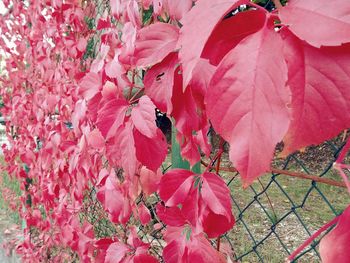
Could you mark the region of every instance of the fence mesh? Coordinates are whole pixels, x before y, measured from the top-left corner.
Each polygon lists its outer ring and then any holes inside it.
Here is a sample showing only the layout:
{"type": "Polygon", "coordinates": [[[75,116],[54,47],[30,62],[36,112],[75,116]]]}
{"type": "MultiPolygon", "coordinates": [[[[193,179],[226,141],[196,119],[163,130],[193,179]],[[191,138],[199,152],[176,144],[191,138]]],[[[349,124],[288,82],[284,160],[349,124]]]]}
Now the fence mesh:
{"type": "MultiPolygon", "coordinates": [[[[288,255],[300,245],[320,227],[337,215],[341,214],[349,199],[344,188],[328,185],[311,180],[307,180],[274,173],[261,178],[258,182],[243,191],[240,187],[239,178],[239,173],[221,174],[231,190],[231,195],[237,222],[233,230],[226,234],[224,238],[230,245],[234,252],[236,260],[244,262],[284,262],[288,255]]],[[[331,168],[343,144],[339,138],[338,140],[330,141],[318,146],[309,148],[303,153],[296,153],[289,156],[284,160],[275,160],[273,165],[288,171],[296,171],[332,179],[337,179],[337,175],[331,168]]],[[[294,262],[319,262],[320,258],[318,247],[320,239],[317,239],[295,258],[294,262]]]]}

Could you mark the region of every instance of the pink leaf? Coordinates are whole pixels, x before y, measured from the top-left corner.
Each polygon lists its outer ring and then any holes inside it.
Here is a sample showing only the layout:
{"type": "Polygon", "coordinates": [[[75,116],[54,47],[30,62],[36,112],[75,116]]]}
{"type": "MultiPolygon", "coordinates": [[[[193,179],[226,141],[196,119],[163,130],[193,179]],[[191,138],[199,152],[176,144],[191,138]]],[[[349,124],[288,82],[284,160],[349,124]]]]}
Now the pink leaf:
{"type": "Polygon", "coordinates": [[[211,81],[207,96],[207,113],[216,131],[226,140],[230,143],[230,159],[241,174],[244,186],[248,186],[256,178],[269,170],[275,146],[282,139],[288,128],[289,122],[289,113],[287,106],[289,99],[289,91],[286,87],[287,75],[287,66],[281,54],[283,43],[279,35],[270,26],[266,26],[257,33],[246,38],[242,41],[231,51],[226,55],[219,65],[211,81]]]}
{"type": "Polygon", "coordinates": [[[316,47],[325,46],[338,46],[344,43],[350,42],[350,5],[347,1],[339,0],[335,0],[331,1],[323,0],[316,1],[312,0],[294,0],[288,2],[287,6],[279,10],[279,14],[283,24],[288,25],[291,31],[298,37],[316,47]]]}
{"type": "Polygon", "coordinates": [[[89,133],[87,137],[88,144],[92,147],[96,149],[102,149],[104,147],[105,143],[104,139],[101,134],[101,132],[97,129],[95,129],[89,133]]]}
{"type": "Polygon", "coordinates": [[[114,174],[108,176],[103,187],[99,190],[97,194],[97,198],[103,205],[103,206],[110,216],[112,221],[118,223],[126,223],[130,216],[131,210],[129,203],[129,201],[124,194],[121,187],[116,180],[114,174]]]}
{"type": "Polygon", "coordinates": [[[115,78],[117,81],[117,83],[118,87],[123,88],[125,88],[128,84],[128,80],[126,76],[126,71],[122,64],[119,60],[120,50],[116,50],[116,52],[114,58],[109,61],[105,66],[105,74],[111,78],[115,78]]]}
{"type": "Polygon", "coordinates": [[[285,56],[288,63],[289,71],[289,79],[288,83],[293,95],[291,106],[293,110],[291,124],[284,140],[285,146],[283,153],[288,154],[302,147],[312,144],[318,144],[337,135],[339,133],[350,126],[350,115],[343,112],[350,112],[350,95],[349,91],[350,83],[350,45],[336,48],[324,48],[318,49],[301,42],[287,30],[283,32],[286,37],[285,56]]]}
{"type": "Polygon", "coordinates": [[[140,203],[142,204],[138,206],[138,209],[140,221],[143,224],[141,225],[145,225],[149,223],[151,219],[151,216],[149,211],[143,203],[140,203]]]}
{"type": "Polygon", "coordinates": [[[192,8],[193,2],[192,0],[180,0],[176,1],[170,0],[165,0],[165,9],[167,10],[168,14],[172,19],[180,21],[185,14],[192,8]]]}
{"type": "Polygon", "coordinates": [[[133,131],[132,123],[128,122],[117,130],[116,135],[114,139],[114,144],[112,146],[118,155],[113,157],[117,157],[117,163],[121,165],[128,177],[129,176],[134,176],[136,169],[137,163],[136,156],[136,152],[133,131]]]}
{"type": "Polygon", "coordinates": [[[158,190],[159,183],[162,176],[162,173],[159,168],[156,172],[154,172],[152,171],[143,166],[140,171],[140,181],[142,188],[143,192],[147,195],[149,195],[158,190]]]}
{"type": "Polygon", "coordinates": [[[132,109],[131,116],[133,122],[137,130],[144,135],[150,138],[154,138],[156,135],[158,128],[156,127],[155,118],[155,110],[156,106],[153,103],[148,96],[142,96],[139,100],[139,102],[137,106],[132,109]]]}
{"type": "Polygon", "coordinates": [[[89,72],[83,77],[79,84],[79,91],[86,100],[90,100],[92,98],[99,92],[102,87],[102,83],[101,78],[99,74],[93,72],[89,72]]]}
{"type": "Polygon", "coordinates": [[[198,235],[194,236],[188,246],[188,262],[193,262],[204,263],[208,262],[227,263],[226,259],[223,254],[216,250],[205,237],[202,233],[198,235]]]}
{"type": "Polygon", "coordinates": [[[153,1],[151,0],[142,0],[141,2],[144,9],[148,10],[149,9],[151,4],[152,4],[153,1]]]}
{"type": "Polygon", "coordinates": [[[189,191],[193,184],[194,177],[194,173],[190,171],[181,169],[175,169],[166,173],[162,178],[159,189],[159,194],[161,198],[165,203],[166,206],[175,206],[183,202],[186,198],[189,191]]]}
{"type": "MultiPolygon", "coordinates": [[[[209,241],[205,238],[203,234],[199,234],[195,235],[191,234],[189,239],[186,238],[183,233],[176,235],[174,235],[175,239],[168,243],[168,245],[164,248],[163,255],[165,261],[170,263],[187,262],[205,263],[210,262],[225,263],[226,261],[225,257],[212,246],[209,241]]],[[[188,229],[185,231],[189,231],[188,229]]]]}
{"type": "Polygon", "coordinates": [[[184,75],[183,79],[185,88],[192,77],[192,73],[199,59],[205,44],[216,26],[227,13],[242,4],[250,2],[245,0],[236,0],[232,1],[222,0],[215,1],[209,0],[202,0],[197,2],[195,6],[185,15],[181,22],[183,26],[180,31],[178,46],[180,48],[179,57],[183,67],[184,75]]]}
{"type": "Polygon", "coordinates": [[[101,92],[98,92],[93,98],[88,101],[88,106],[87,104],[88,110],[87,114],[89,119],[91,119],[91,121],[96,122],[99,108],[98,107],[100,103],[102,97],[101,92]]]}
{"type": "Polygon", "coordinates": [[[142,67],[148,67],[158,63],[162,61],[167,55],[175,50],[179,32],[179,29],[175,26],[170,24],[162,23],[156,23],[149,26],[145,27],[138,32],[137,38],[135,44],[135,49],[134,53],[135,61],[135,65],[142,67]]]}
{"type": "Polygon", "coordinates": [[[124,120],[125,114],[128,107],[128,103],[124,99],[120,99],[115,96],[110,96],[109,98],[102,101],[101,103],[101,107],[98,111],[97,121],[96,125],[106,139],[108,139],[115,135],[117,130],[122,124],[124,120]]]}
{"type": "Polygon", "coordinates": [[[172,263],[187,262],[183,260],[184,248],[185,250],[184,246],[181,246],[181,243],[175,240],[169,242],[163,250],[163,257],[166,263],[172,263]]]}
{"type": "Polygon", "coordinates": [[[106,252],[105,263],[118,263],[122,261],[129,249],[128,249],[126,245],[118,242],[113,242],[108,248],[106,252]]]}
{"type": "Polygon", "coordinates": [[[86,101],[84,100],[80,100],[76,102],[72,116],[72,123],[74,130],[77,135],[80,134],[80,123],[85,119],[87,107],[86,105],[86,101]]]}
{"type": "Polygon", "coordinates": [[[175,70],[178,66],[177,64],[178,60],[177,57],[177,53],[170,53],[162,62],[152,67],[146,74],[145,79],[144,77],[145,92],[152,100],[159,109],[163,112],[171,113],[173,107],[171,101],[174,82],[174,76],[175,70]]]}

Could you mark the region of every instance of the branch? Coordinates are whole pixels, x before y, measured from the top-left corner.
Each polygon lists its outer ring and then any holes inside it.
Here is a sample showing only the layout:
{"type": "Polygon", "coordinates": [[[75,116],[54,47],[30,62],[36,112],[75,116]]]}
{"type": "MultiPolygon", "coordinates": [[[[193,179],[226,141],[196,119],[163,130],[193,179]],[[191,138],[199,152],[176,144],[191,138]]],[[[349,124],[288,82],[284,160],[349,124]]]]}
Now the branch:
{"type": "MultiPolygon", "coordinates": [[[[272,168],[270,172],[278,174],[283,174],[289,176],[299,178],[310,180],[320,183],[322,183],[334,186],[346,188],[346,185],[342,182],[341,182],[331,179],[320,177],[316,175],[312,175],[308,174],[284,170],[272,168]]],[[[220,170],[230,172],[237,172],[237,170],[233,167],[220,167],[220,170]]],[[[201,161],[202,164],[207,167],[209,165],[203,161],[201,161]]]]}

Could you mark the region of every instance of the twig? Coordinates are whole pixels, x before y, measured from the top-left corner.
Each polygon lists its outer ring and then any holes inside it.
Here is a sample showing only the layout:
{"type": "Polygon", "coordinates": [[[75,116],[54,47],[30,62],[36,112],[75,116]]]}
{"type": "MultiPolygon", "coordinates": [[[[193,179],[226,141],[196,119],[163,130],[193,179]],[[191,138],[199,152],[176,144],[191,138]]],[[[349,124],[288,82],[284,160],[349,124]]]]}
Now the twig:
{"type": "MultiPolygon", "coordinates": [[[[264,191],[265,196],[266,196],[270,207],[275,217],[276,219],[277,217],[277,215],[274,209],[274,207],[270,198],[267,192],[268,191],[264,191]]],[[[262,188],[263,191],[265,189],[265,187],[259,178],[257,179],[262,188]]]]}
{"type": "Polygon", "coordinates": [[[350,184],[349,180],[347,176],[343,170],[344,169],[348,169],[350,168],[346,165],[342,164],[334,163],[333,167],[338,171],[342,178],[344,182],[344,183],[346,186],[349,193],[350,195],[350,184]]]}
{"type": "Polygon", "coordinates": [[[311,175],[303,173],[294,172],[292,171],[287,171],[273,168],[270,170],[274,173],[282,174],[294,177],[311,180],[317,182],[326,184],[330,185],[335,186],[346,188],[346,185],[342,182],[341,182],[331,179],[320,177],[316,175],[311,175]]]}
{"type": "MultiPolygon", "coordinates": [[[[325,178],[314,175],[290,171],[272,168],[271,172],[278,174],[282,174],[293,177],[305,179],[314,181],[320,183],[322,183],[334,186],[346,188],[346,185],[342,182],[337,181],[332,179],[325,178]]],[[[220,170],[230,172],[237,172],[237,170],[233,167],[220,167],[220,170]]],[[[201,162],[204,166],[208,166],[209,165],[202,160],[201,162]]]]}

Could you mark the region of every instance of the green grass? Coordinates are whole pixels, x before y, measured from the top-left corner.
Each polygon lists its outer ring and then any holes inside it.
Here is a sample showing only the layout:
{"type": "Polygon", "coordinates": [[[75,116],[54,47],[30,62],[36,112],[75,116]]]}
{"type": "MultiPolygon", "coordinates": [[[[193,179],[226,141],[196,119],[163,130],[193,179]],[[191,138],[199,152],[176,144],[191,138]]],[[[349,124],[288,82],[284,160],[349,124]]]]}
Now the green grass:
{"type": "MultiPolygon", "coordinates": [[[[20,197],[22,193],[21,189],[20,188],[20,183],[15,179],[9,177],[7,173],[3,171],[2,173],[1,171],[1,178],[0,189],[1,193],[3,193],[6,188],[10,190],[11,190],[16,197],[20,197]]],[[[10,220],[17,224],[20,224],[21,220],[18,212],[11,209],[8,203],[4,200],[3,195],[3,194],[0,194],[0,210],[5,211],[10,220]]]]}

